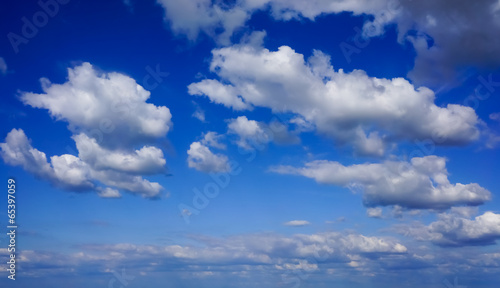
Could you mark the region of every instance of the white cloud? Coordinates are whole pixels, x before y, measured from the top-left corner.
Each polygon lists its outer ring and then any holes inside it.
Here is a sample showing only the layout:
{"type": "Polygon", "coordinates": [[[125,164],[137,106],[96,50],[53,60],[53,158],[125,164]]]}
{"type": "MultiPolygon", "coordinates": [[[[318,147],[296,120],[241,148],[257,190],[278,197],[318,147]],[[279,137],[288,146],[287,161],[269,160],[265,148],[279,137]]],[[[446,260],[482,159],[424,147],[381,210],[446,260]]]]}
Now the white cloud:
{"type": "Polygon", "coordinates": [[[310,225],[311,223],[305,220],[294,220],[286,222],[285,221],[284,225],[287,226],[297,227],[310,225]]]}
{"type": "Polygon", "coordinates": [[[218,81],[209,79],[205,79],[195,85],[189,85],[188,90],[189,94],[194,95],[202,95],[207,94],[211,95],[210,100],[218,104],[222,104],[228,107],[231,107],[236,110],[241,110],[250,109],[250,106],[242,101],[242,99],[236,95],[236,90],[231,86],[222,84],[218,81]]]}
{"type": "Polygon", "coordinates": [[[221,3],[214,4],[209,0],[180,1],[170,0],[156,0],[165,10],[165,21],[169,22],[170,26],[174,33],[186,35],[190,40],[195,40],[200,32],[202,31],[206,34],[215,38],[220,42],[225,44],[229,43],[229,39],[235,30],[243,26],[250,16],[247,11],[238,6],[235,6],[228,9],[221,3]],[[222,27],[222,32],[218,35],[215,30],[222,27]]]}
{"type": "MultiPolygon", "coordinates": [[[[167,263],[188,271],[192,273],[197,271],[199,266],[216,266],[218,271],[222,269],[249,270],[259,265],[257,271],[264,267],[275,271],[295,269],[317,270],[320,265],[327,265],[333,263],[348,268],[348,263],[353,260],[365,264],[387,263],[393,257],[411,257],[406,247],[394,239],[383,237],[368,236],[352,233],[325,232],[314,234],[297,234],[290,236],[286,236],[275,234],[257,234],[237,235],[224,238],[215,238],[208,236],[194,237],[190,240],[198,245],[176,244],[163,246],[151,245],[138,245],[125,243],[105,245],[82,245],[78,247],[80,252],[68,255],[48,255],[27,250],[23,250],[18,257],[22,259],[27,269],[49,263],[55,266],[76,268],[86,268],[79,265],[93,265],[92,271],[98,271],[113,268],[127,266],[132,263],[138,268],[151,272],[158,272],[167,263]]],[[[373,265],[370,269],[375,269],[380,265],[373,265]]]]}
{"type": "Polygon", "coordinates": [[[453,206],[461,205],[478,206],[491,199],[491,193],[475,183],[467,184],[453,184],[448,181],[445,158],[434,156],[416,157],[409,162],[386,161],[382,163],[372,164],[361,164],[346,166],[334,161],[319,160],[307,163],[305,167],[299,168],[288,166],[271,167],[271,171],[279,173],[300,175],[314,179],[320,183],[338,185],[348,187],[361,187],[363,191],[363,202],[368,207],[397,205],[409,209],[447,209],[453,206]]]}
{"type": "Polygon", "coordinates": [[[382,208],[378,207],[374,207],[376,208],[368,208],[367,211],[367,216],[371,218],[382,218],[382,212],[383,212],[382,208]]]}
{"type": "Polygon", "coordinates": [[[21,94],[21,100],[26,104],[36,108],[48,109],[49,113],[58,120],[63,120],[69,123],[68,128],[75,134],[84,133],[88,135],[99,135],[99,144],[108,147],[126,147],[133,145],[141,144],[166,135],[172,125],[170,112],[167,107],[146,103],[150,96],[150,92],[145,90],[142,86],[138,85],[135,80],[125,75],[116,72],[108,73],[98,73],[89,62],[68,70],[68,81],[63,84],[53,84],[46,78],[41,79],[42,87],[44,94],[25,92],[21,94]]]}
{"type": "MultiPolygon", "coordinates": [[[[488,0],[472,5],[466,0],[453,1],[445,0],[434,1],[423,4],[417,1],[396,1],[392,0],[370,1],[278,1],[270,1],[274,11],[281,10],[274,8],[283,5],[282,13],[273,12],[273,15],[288,15],[303,17],[313,20],[318,16],[325,13],[353,12],[354,15],[365,14],[374,16],[374,20],[367,20],[363,26],[363,32],[365,36],[372,37],[381,35],[385,33],[385,26],[396,23],[399,42],[405,39],[414,46],[417,53],[413,70],[409,73],[409,77],[418,85],[442,86],[442,82],[459,81],[460,75],[456,73],[466,72],[460,68],[472,66],[486,68],[500,64],[500,58],[496,52],[500,47],[500,42],[497,36],[500,32],[498,0],[488,0]],[[480,17],[482,21],[476,21],[480,17]]],[[[286,21],[291,17],[280,17],[286,21]]]]}
{"type": "MultiPolygon", "coordinates": [[[[498,278],[498,270],[500,266],[500,254],[493,251],[478,253],[476,249],[436,249],[425,244],[404,246],[399,240],[386,237],[367,236],[345,231],[310,234],[298,234],[287,236],[269,233],[236,235],[223,238],[217,238],[205,235],[190,237],[188,241],[166,245],[139,245],[127,243],[96,245],[78,245],[76,253],[32,251],[23,249],[17,256],[23,263],[24,281],[39,283],[42,276],[59,276],[85,277],[89,272],[102,274],[94,286],[103,281],[108,281],[112,276],[110,272],[121,271],[123,275],[133,276],[144,275],[158,283],[168,278],[153,278],[165,271],[165,266],[177,268],[175,272],[181,281],[197,284],[196,287],[204,285],[209,275],[212,282],[237,283],[251,279],[252,283],[258,282],[263,287],[275,287],[277,276],[284,284],[297,283],[303,280],[333,286],[341,282],[351,283],[354,278],[359,284],[388,283],[393,286],[415,277],[420,285],[434,286],[436,274],[441,279],[449,279],[450,275],[474,275],[492,283],[498,278]],[[130,271],[121,267],[134,267],[130,271]]],[[[7,248],[0,248],[0,256],[8,256],[7,248]]]]}
{"type": "Polygon", "coordinates": [[[488,211],[481,215],[477,216],[472,220],[462,218],[458,218],[454,215],[442,214],[439,220],[430,224],[429,229],[434,233],[438,233],[442,235],[442,238],[436,241],[452,245],[463,244],[487,244],[493,244],[495,240],[500,239],[500,214],[496,214],[490,211],[488,211]]]}
{"type": "Polygon", "coordinates": [[[47,160],[45,153],[33,148],[30,143],[23,130],[19,129],[14,129],[8,133],[6,138],[5,143],[0,143],[1,153],[2,157],[7,164],[17,166],[21,166],[26,170],[40,177],[48,177],[51,173],[51,167],[47,160]]]}
{"type": "Polygon", "coordinates": [[[0,57],[0,73],[5,75],[7,72],[7,65],[3,57],[0,57]]]}
{"type": "Polygon", "coordinates": [[[254,120],[250,120],[245,116],[240,116],[235,119],[231,119],[228,124],[228,133],[235,134],[239,136],[239,140],[237,141],[237,145],[245,149],[252,149],[252,147],[261,145],[267,143],[271,141],[269,134],[264,131],[259,122],[254,120]]]}
{"type": "Polygon", "coordinates": [[[236,118],[228,120],[228,134],[233,134],[238,136],[240,138],[235,142],[241,148],[249,150],[256,149],[262,150],[268,142],[272,142],[279,144],[295,144],[300,143],[300,139],[296,134],[301,131],[289,131],[287,125],[278,120],[273,120],[268,124],[249,119],[245,116],[240,116],[236,118]]]}
{"type": "Polygon", "coordinates": [[[355,234],[351,234],[341,239],[341,240],[345,246],[355,251],[366,253],[388,252],[397,253],[406,253],[407,249],[404,245],[388,241],[382,238],[376,237],[368,237],[363,235],[355,234]]]}
{"type": "Polygon", "coordinates": [[[22,129],[14,129],[8,133],[4,143],[0,143],[1,155],[6,164],[16,166],[20,166],[27,171],[33,174],[37,177],[51,181],[55,185],[70,190],[77,191],[93,189],[94,185],[88,178],[89,170],[88,166],[75,156],[69,155],[55,156],[51,157],[51,164],[48,163],[46,154],[32,147],[29,140],[22,129]]]}
{"type": "Polygon", "coordinates": [[[102,197],[116,198],[121,195],[115,188],[121,189],[147,197],[157,197],[163,188],[160,184],[143,179],[142,176],[165,172],[166,161],[161,149],[150,145],[141,146],[165,135],[172,125],[170,112],[167,107],[154,105],[146,102],[150,94],[128,76],[117,73],[99,73],[87,62],[68,71],[69,77],[65,84],[53,84],[47,79],[41,78],[43,94],[30,93],[26,92],[21,94],[21,99],[24,103],[36,108],[45,108],[57,120],[67,121],[69,130],[75,133],[72,137],[76,144],[78,156],[66,154],[58,156],[52,156],[49,163],[45,154],[32,147],[23,130],[14,129],[8,134],[4,143],[0,144],[2,158],[7,164],[20,166],[37,177],[51,181],[56,186],[75,191],[92,190],[102,197]],[[104,185],[109,187],[100,187],[99,182],[104,185]]]}
{"type": "Polygon", "coordinates": [[[93,187],[92,180],[90,175],[91,169],[87,164],[77,157],[71,155],[66,154],[59,156],[51,156],[51,162],[56,179],[62,183],[71,187],[78,187],[91,188],[93,187]]]}
{"type": "MultiPolygon", "coordinates": [[[[105,185],[116,187],[130,192],[139,194],[145,197],[156,197],[163,188],[157,183],[153,183],[146,180],[139,176],[130,175],[127,170],[130,166],[126,165],[120,169],[112,166],[117,163],[112,163],[104,170],[100,170],[104,167],[95,166],[96,163],[88,163],[81,159],[73,155],[66,154],[50,157],[51,160],[49,164],[44,153],[32,147],[23,130],[19,129],[13,129],[6,137],[5,143],[0,143],[0,154],[5,162],[10,165],[17,166],[21,166],[27,171],[39,178],[47,180],[56,186],[73,191],[79,191],[92,190],[98,192],[99,196],[108,197],[112,193],[116,194],[114,191],[94,185],[98,181],[105,185]]],[[[134,172],[140,172],[136,170],[134,172]]]]}
{"type": "Polygon", "coordinates": [[[425,226],[420,223],[415,223],[411,225],[404,226],[400,225],[395,227],[396,231],[402,234],[413,237],[418,240],[425,241],[430,241],[441,246],[454,246],[487,245],[495,244],[496,240],[500,239],[500,215],[490,211],[484,213],[471,219],[474,210],[468,209],[460,209],[454,208],[448,213],[442,213],[438,215],[438,220],[425,226]]]}
{"type": "Polygon", "coordinates": [[[154,198],[158,197],[163,188],[159,183],[155,182],[151,182],[144,178],[140,176],[136,176],[121,172],[113,170],[92,170],[91,176],[105,185],[111,186],[128,191],[129,192],[140,195],[146,198],[154,198]]]}
{"type": "Polygon", "coordinates": [[[348,73],[333,70],[329,56],[317,51],[306,62],[303,56],[286,45],[274,51],[243,44],[212,50],[213,57],[210,69],[222,80],[205,80],[189,85],[189,93],[195,95],[205,95],[213,101],[238,110],[249,109],[255,106],[269,108],[276,112],[295,113],[316,126],[319,131],[332,137],[339,144],[352,144],[356,153],[366,155],[381,155],[389,138],[394,139],[433,139],[437,145],[462,145],[478,139],[480,133],[478,128],[479,120],[472,108],[453,104],[442,107],[434,105],[435,94],[424,86],[417,89],[403,78],[386,79],[370,77],[363,71],[358,70],[348,73]]]}
{"type": "Polygon", "coordinates": [[[165,21],[169,23],[170,27],[174,33],[187,35],[188,39],[193,40],[197,38],[200,32],[214,38],[219,42],[223,44],[229,44],[230,38],[236,30],[243,28],[253,13],[259,10],[270,10],[270,14],[277,20],[282,20],[287,21],[292,19],[307,18],[313,21],[318,15],[329,13],[352,12],[357,15],[364,13],[373,14],[382,9],[386,4],[384,0],[328,1],[277,0],[239,0],[229,3],[222,1],[199,0],[191,1],[161,0],[156,0],[165,10],[165,21]]]}
{"type": "Polygon", "coordinates": [[[193,142],[187,152],[188,156],[188,166],[202,172],[209,173],[226,172],[230,169],[227,156],[220,154],[215,154],[206,146],[199,142],[193,142]]]}
{"type": "Polygon", "coordinates": [[[165,172],[165,167],[166,161],[164,158],[163,152],[158,148],[151,146],[145,146],[138,150],[132,151],[128,151],[112,150],[99,146],[96,140],[84,134],[73,135],[79,154],[79,158],[88,164],[92,166],[94,170],[111,170],[138,175],[155,174],[165,172]]]}

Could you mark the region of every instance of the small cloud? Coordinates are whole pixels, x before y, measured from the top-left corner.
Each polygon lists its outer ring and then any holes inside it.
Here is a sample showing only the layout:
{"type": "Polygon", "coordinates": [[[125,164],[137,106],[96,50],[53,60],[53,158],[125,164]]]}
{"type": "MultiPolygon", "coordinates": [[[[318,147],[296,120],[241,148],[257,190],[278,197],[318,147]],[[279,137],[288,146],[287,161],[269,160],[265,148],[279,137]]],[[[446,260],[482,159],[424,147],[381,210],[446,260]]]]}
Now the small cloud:
{"type": "Polygon", "coordinates": [[[293,221],[285,222],[284,225],[287,226],[298,227],[310,225],[311,223],[305,220],[291,220],[293,221]]]}
{"type": "Polygon", "coordinates": [[[500,121],[500,112],[496,113],[493,113],[489,115],[489,117],[491,120],[500,121]]]}
{"type": "Polygon", "coordinates": [[[371,218],[382,218],[382,208],[378,207],[374,208],[368,208],[367,211],[367,216],[371,218]]]}
{"type": "Polygon", "coordinates": [[[115,189],[107,187],[103,189],[98,189],[98,196],[102,198],[121,198],[122,196],[120,192],[116,189],[115,189]]]}

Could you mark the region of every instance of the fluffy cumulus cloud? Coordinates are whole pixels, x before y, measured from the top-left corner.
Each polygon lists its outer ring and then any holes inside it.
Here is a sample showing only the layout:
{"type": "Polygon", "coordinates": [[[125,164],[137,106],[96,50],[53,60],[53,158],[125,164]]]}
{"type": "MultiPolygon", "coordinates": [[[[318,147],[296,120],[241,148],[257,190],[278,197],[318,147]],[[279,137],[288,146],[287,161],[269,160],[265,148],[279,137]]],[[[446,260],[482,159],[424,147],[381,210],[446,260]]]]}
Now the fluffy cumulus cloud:
{"type": "Polygon", "coordinates": [[[210,150],[210,146],[211,147],[219,149],[224,149],[227,147],[225,145],[219,142],[219,141],[222,136],[214,132],[207,132],[201,141],[193,142],[187,152],[188,156],[188,166],[202,172],[209,173],[226,172],[230,169],[228,157],[222,154],[218,153],[214,153],[210,150]]]}
{"type": "Polygon", "coordinates": [[[7,136],[5,142],[0,144],[2,158],[7,164],[21,166],[38,177],[49,180],[56,186],[74,191],[93,190],[103,197],[116,198],[120,196],[119,189],[138,194],[147,197],[157,197],[162,189],[160,184],[146,180],[141,176],[164,173],[166,161],[161,149],[147,144],[156,139],[165,136],[171,126],[171,114],[167,107],[154,105],[146,102],[150,94],[128,76],[117,73],[99,73],[88,62],[69,70],[68,82],[61,84],[53,84],[47,79],[41,79],[44,94],[24,92],[20,97],[24,103],[33,107],[47,109],[56,120],[67,122],[79,155],[63,155],[50,157],[50,163],[44,153],[33,147],[22,129],[13,129],[7,136]]]}
{"type": "MultiPolygon", "coordinates": [[[[358,188],[363,190],[363,204],[368,207],[385,206],[397,206],[409,209],[433,209],[438,210],[447,209],[453,206],[460,205],[478,206],[491,199],[491,192],[475,183],[467,184],[451,183],[448,179],[445,159],[437,156],[413,157],[410,162],[386,161],[382,163],[364,164],[358,164],[346,166],[334,161],[317,160],[308,163],[303,167],[280,166],[274,167],[270,170],[278,173],[299,175],[314,179],[319,183],[358,188]]],[[[369,215],[376,216],[380,214],[377,210],[370,210],[369,215]]]]}
{"type": "Polygon", "coordinates": [[[123,74],[114,72],[108,73],[100,73],[89,63],[83,63],[82,65],[68,69],[68,81],[63,84],[53,84],[46,78],[41,79],[43,94],[26,92],[21,94],[21,100],[26,104],[36,108],[47,109],[55,119],[68,122],[68,128],[75,133],[82,132],[89,135],[99,136],[100,145],[111,147],[120,147],[140,144],[166,135],[172,125],[170,110],[164,106],[158,106],[146,102],[150,96],[150,92],[146,90],[133,79],[123,74]]]}
{"type": "Polygon", "coordinates": [[[330,57],[319,51],[314,51],[313,55],[306,61],[303,56],[287,46],[280,47],[276,52],[253,45],[242,44],[213,50],[213,57],[210,67],[211,71],[217,74],[220,80],[207,79],[189,85],[189,93],[193,95],[205,95],[213,101],[238,110],[251,108],[255,106],[271,108],[274,112],[295,113],[308,123],[312,123],[321,132],[335,139],[338,144],[348,144],[353,146],[356,153],[364,155],[383,155],[388,142],[397,139],[432,139],[435,143],[443,145],[462,145],[478,139],[480,133],[478,128],[479,120],[472,108],[459,105],[451,104],[441,107],[434,104],[435,94],[431,90],[424,87],[416,88],[403,78],[386,79],[370,77],[364,71],[356,70],[346,74],[342,69],[335,71],[330,63],[330,57]]]}
{"type": "Polygon", "coordinates": [[[19,129],[14,129],[8,133],[4,143],[0,143],[0,154],[5,162],[10,165],[23,167],[27,171],[33,174],[38,178],[47,179],[57,186],[71,190],[78,191],[91,189],[95,186],[89,179],[89,167],[77,157],[71,155],[51,156],[51,165],[47,159],[46,154],[32,147],[30,141],[25,134],[23,130],[19,129]]]}
{"type": "Polygon", "coordinates": [[[228,124],[228,132],[239,136],[239,140],[237,141],[237,145],[243,148],[248,149],[261,143],[268,143],[270,140],[270,136],[264,130],[260,123],[254,120],[250,120],[245,116],[241,116],[237,118],[230,120],[228,124]]]}
{"type": "Polygon", "coordinates": [[[90,165],[97,170],[113,170],[119,172],[139,175],[150,174],[155,174],[165,172],[165,166],[166,162],[162,150],[153,146],[145,146],[138,150],[132,151],[127,151],[113,150],[102,147],[97,143],[96,139],[90,137],[82,133],[72,137],[76,141],[76,146],[79,152],[79,158],[86,163],[90,165]]]}
{"type": "MultiPolygon", "coordinates": [[[[468,0],[452,1],[448,0],[428,1],[396,0],[379,0],[373,1],[363,0],[349,1],[345,0],[315,1],[287,0],[237,0],[228,4],[222,1],[198,0],[191,1],[157,0],[165,9],[165,18],[174,32],[186,34],[190,39],[194,39],[201,31],[227,45],[231,35],[243,26],[255,11],[267,11],[275,20],[286,21],[294,19],[304,19],[314,20],[321,15],[347,12],[356,15],[369,15],[362,28],[364,37],[375,37],[384,34],[388,25],[396,24],[399,41],[411,43],[417,52],[414,69],[408,74],[418,84],[441,85],[443,80],[453,80],[457,78],[456,71],[466,66],[491,67],[500,63],[500,58],[496,52],[500,46],[500,41],[497,36],[500,32],[500,6],[497,0],[487,0],[472,4],[468,0]]],[[[219,90],[229,88],[218,85],[219,90]]]]}
{"type": "Polygon", "coordinates": [[[422,241],[430,241],[441,246],[460,246],[483,245],[492,245],[496,243],[496,240],[500,239],[500,214],[489,211],[472,218],[475,213],[471,209],[461,208],[455,208],[447,213],[442,213],[438,215],[438,220],[429,224],[427,226],[417,222],[412,225],[400,226],[395,226],[395,231],[422,241]]]}

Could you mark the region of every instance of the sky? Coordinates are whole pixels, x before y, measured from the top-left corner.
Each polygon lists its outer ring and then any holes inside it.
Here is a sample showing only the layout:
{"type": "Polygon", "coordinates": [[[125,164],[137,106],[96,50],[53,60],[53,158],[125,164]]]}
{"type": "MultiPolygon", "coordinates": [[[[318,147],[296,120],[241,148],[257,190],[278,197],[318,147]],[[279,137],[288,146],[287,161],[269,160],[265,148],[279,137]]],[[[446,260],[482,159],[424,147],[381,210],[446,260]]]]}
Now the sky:
{"type": "MultiPolygon", "coordinates": [[[[340,287],[449,287],[495,287],[500,275],[500,161],[500,1],[324,0],[320,1],[280,0],[146,0],[42,0],[38,1],[2,1],[0,12],[0,173],[5,184],[14,178],[16,193],[16,280],[9,279],[8,264],[0,264],[0,287],[237,287],[340,287]]],[[[7,184],[0,193],[0,263],[10,261],[7,184]]]]}

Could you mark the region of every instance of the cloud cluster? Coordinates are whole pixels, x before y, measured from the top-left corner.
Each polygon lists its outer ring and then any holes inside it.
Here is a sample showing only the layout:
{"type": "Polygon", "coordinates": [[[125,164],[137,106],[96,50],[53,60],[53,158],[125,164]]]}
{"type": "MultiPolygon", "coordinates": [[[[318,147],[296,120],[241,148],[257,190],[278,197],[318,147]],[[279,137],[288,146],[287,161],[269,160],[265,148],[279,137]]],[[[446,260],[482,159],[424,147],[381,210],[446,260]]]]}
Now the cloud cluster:
{"type": "Polygon", "coordinates": [[[212,50],[213,57],[210,67],[211,71],[217,74],[220,80],[207,79],[189,85],[189,93],[193,95],[205,95],[213,101],[238,110],[250,109],[255,106],[269,108],[276,112],[296,113],[306,121],[314,124],[319,131],[330,136],[339,144],[351,144],[357,154],[382,156],[388,142],[398,139],[431,139],[441,145],[462,145],[478,139],[480,133],[478,128],[479,120],[472,108],[453,104],[441,107],[434,104],[435,96],[431,90],[424,87],[416,88],[403,78],[386,79],[370,77],[363,71],[357,70],[346,74],[342,69],[335,71],[331,65],[329,56],[317,50],[306,62],[303,56],[286,45],[274,51],[251,45],[243,44],[212,50]]]}
{"type": "MultiPolygon", "coordinates": [[[[363,204],[368,207],[385,206],[397,206],[409,209],[424,209],[441,210],[460,205],[477,206],[491,199],[491,192],[475,183],[467,184],[456,183],[452,184],[448,179],[445,159],[437,156],[413,157],[410,162],[398,161],[385,161],[381,163],[365,164],[358,164],[346,166],[334,161],[317,160],[312,162],[306,163],[304,167],[280,166],[272,167],[271,171],[283,174],[299,175],[314,179],[319,183],[336,185],[348,187],[363,188],[363,204]]],[[[378,211],[370,210],[368,215],[375,216],[381,216],[378,211]]]]}
{"type": "Polygon", "coordinates": [[[26,92],[19,95],[23,103],[35,108],[46,109],[56,120],[69,122],[68,128],[75,134],[83,133],[97,138],[96,134],[106,134],[99,138],[99,144],[108,147],[128,147],[143,144],[166,135],[172,125],[171,120],[171,114],[168,108],[164,106],[158,106],[146,102],[150,96],[150,92],[146,90],[133,79],[126,75],[114,72],[108,73],[100,73],[89,63],[84,63],[79,66],[68,69],[68,81],[63,84],[53,84],[46,78],[41,79],[43,94],[26,92]]]}
{"type": "Polygon", "coordinates": [[[99,73],[88,62],[68,70],[68,81],[63,84],[52,84],[48,79],[42,78],[41,82],[44,93],[40,94],[27,92],[20,94],[21,101],[35,108],[47,109],[56,120],[67,122],[78,151],[78,156],[66,154],[50,157],[50,164],[44,153],[32,147],[23,130],[14,128],[7,136],[5,142],[0,144],[1,155],[5,162],[12,165],[18,165],[40,178],[50,180],[55,186],[74,191],[94,190],[102,197],[120,197],[119,189],[139,194],[145,197],[157,197],[162,189],[160,184],[146,180],[141,176],[164,173],[166,161],[161,149],[147,144],[158,138],[164,137],[172,125],[170,112],[167,107],[154,105],[146,102],[150,94],[128,76],[117,73],[99,73]]]}
{"type": "MultiPolygon", "coordinates": [[[[225,284],[248,281],[267,287],[282,285],[286,286],[304,281],[316,287],[328,287],[339,283],[352,284],[354,278],[358,284],[381,282],[395,284],[411,281],[430,287],[437,284],[442,285],[442,280],[457,274],[484,279],[497,279],[500,263],[500,253],[480,253],[463,249],[459,250],[436,250],[426,246],[407,248],[396,241],[387,238],[371,237],[355,234],[331,232],[306,235],[285,236],[273,234],[256,234],[231,236],[225,239],[203,237],[191,238],[189,242],[195,241],[197,245],[137,245],[128,243],[101,245],[80,245],[75,253],[47,252],[27,250],[20,251],[18,256],[23,265],[24,281],[36,280],[38,287],[50,287],[53,283],[43,286],[47,275],[61,275],[80,278],[92,275],[84,282],[99,280],[102,285],[118,274],[127,275],[132,279],[129,283],[140,283],[151,280],[155,283],[175,279],[183,284],[191,284],[198,287],[205,287],[205,282],[225,284]],[[329,249],[324,249],[325,244],[329,245],[329,249]],[[154,278],[161,274],[164,278],[154,278]]],[[[0,249],[0,257],[8,256],[7,248],[0,249]]]]}
{"type": "MultiPolygon", "coordinates": [[[[386,26],[396,24],[399,42],[407,42],[412,44],[417,54],[414,68],[408,76],[419,84],[439,86],[445,81],[456,80],[458,71],[464,72],[462,68],[468,66],[484,68],[495,67],[500,63],[500,58],[496,52],[500,46],[500,41],[497,36],[500,31],[500,6],[497,0],[487,0],[472,4],[468,0],[453,1],[448,0],[428,1],[395,0],[317,1],[285,0],[238,0],[227,4],[221,1],[200,0],[192,1],[157,0],[165,9],[165,20],[170,23],[171,29],[176,33],[186,34],[193,41],[201,31],[226,45],[230,43],[230,38],[233,33],[245,26],[246,21],[257,11],[267,11],[275,20],[286,21],[293,19],[308,19],[313,21],[320,15],[348,12],[354,15],[369,15],[362,28],[364,37],[376,37],[385,33],[386,26]]],[[[218,85],[220,89],[228,88],[218,85]]]]}
{"type": "Polygon", "coordinates": [[[287,21],[293,19],[305,18],[313,20],[318,16],[322,14],[333,13],[338,13],[346,11],[352,12],[356,15],[364,14],[374,14],[378,11],[382,10],[386,5],[386,1],[382,0],[370,1],[366,0],[346,1],[312,1],[290,0],[252,0],[222,1],[200,0],[190,1],[156,0],[165,10],[165,21],[169,23],[170,27],[174,33],[187,35],[188,39],[193,40],[197,38],[200,32],[202,32],[215,39],[222,44],[229,44],[232,34],[246,25],[244,24],[251,18],[252,14],[260,10],[269,10],[274,19],[287,21]]]}
{"type": "Polygon", "coordinates": [[[54,268],[70,267],[78,270],[89,264],[97,265],[92,268],[93,273],[119,267],[135,267],[139,270],[150,272],[161,271],[166,267],[176,267],[181,270],[195,271],[198,265],[209,266],[213,265],[224,268],[240,269],[241,265],[256,266],[261,265],[270,269],[285,270],[292,269],[301,263],[309,265],[318,265],[315,263],[335,263],[348,268],[354,262],[360,265],[384,261],[391,257],[400,255],[405,256],[409,252],[406,247],[392,238],[368,236],[352,233],[325,232],[314,234],[297,234],[290,236],[275,234],[257,234],[237,235],[224,238],[215,238],[203,236],[194,237],[188,241],[196,245],[184,244],[180,245],[176,244],[163,246],[153,245],[136,245],[127,243],[103,245],[83,245],[78,248],[78,253],[62,255],[49,255],[45,253],[23,250],[18,257],[22,261],[25,269],[34,269],[51,261],[54,268]]]}
{"type": "Polygon", "coordinates": [[[16,166],[20,166],[27,171],[35,175],[36,177],[49,180],[53,183],[61,187],[76,191],[92,189],[95,185],[89,179],[89,173],[88,166],[77,157],[70,155],[55,156],[51,157],[51,161],[52,165],[48,163],[46,154],[32,147],[29,140],[22,129],[14,129],[8,133],[4,143],[0,143],[1,155],[6,164],[16,166]]]}

